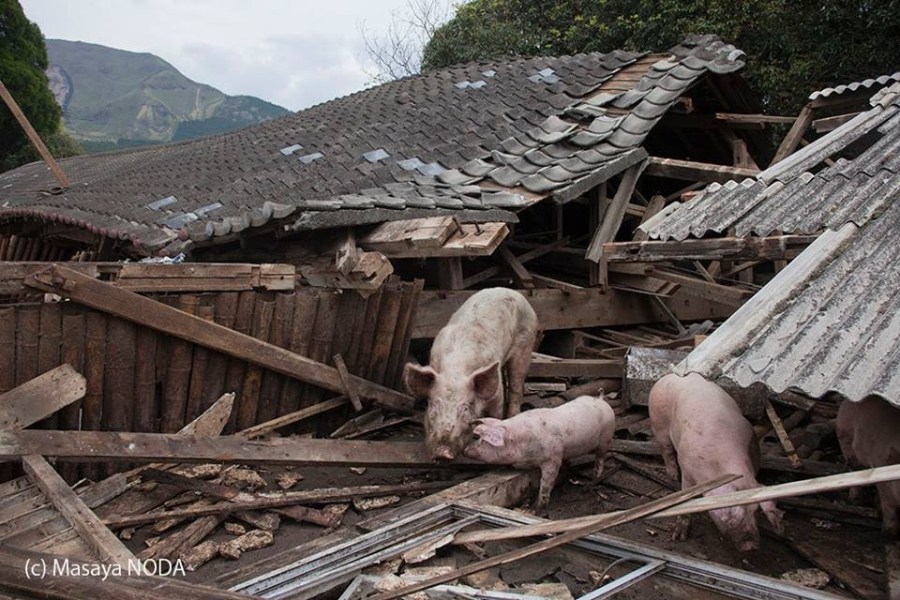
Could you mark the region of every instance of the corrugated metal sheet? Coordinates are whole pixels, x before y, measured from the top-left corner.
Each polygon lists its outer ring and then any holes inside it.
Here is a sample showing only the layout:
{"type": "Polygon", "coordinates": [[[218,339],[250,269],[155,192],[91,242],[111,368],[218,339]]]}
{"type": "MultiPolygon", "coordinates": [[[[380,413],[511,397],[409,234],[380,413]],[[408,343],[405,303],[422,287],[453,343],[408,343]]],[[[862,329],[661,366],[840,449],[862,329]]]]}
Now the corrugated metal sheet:
{"type": "Polygon", "coordinates": [[[900,82],[880,91],[872,99],[873,107],[799,151],[762,172],[754,179],[711,186],[686,203],[675,203],[640,227],[655,238],[683,240],[691,235],[699,237],[710,231],[721,232],[733,227],[739,237],[751,234],[768,235],[777,230],[793,233],[810,233],[826,228],[838,228],[849,222],[861,225],[882,212],[894,201],[900,183],[900,82]],[[838,158],[832,165],[822,168],[826,160],[846,151],[851,158],[838,158]]]}
{"type": "Polygon", "coordinates": [[[880,216],[859,227],[851,222],[824,233],[674,369],[679,373],[698,372],[709,378],[728,377],[744,387],[759,381],[778,393],[792,386],[816,398],[829,391],[839,392],[855,402],[869,395],[877,395],[900,408],[900,241],[900,202],[895,202],[880,216]]]}
{"type": "Polygon", "coordinates": [[[900,71],[889,75],[883,75],[879,77],[867,79],[860,81],[834,87],[829,87],[812,93],[808,99],[813,100],[819,98],[826,98],[860,90],[869,90],[874,89],[898,82],[900,82],[900,71]]]}

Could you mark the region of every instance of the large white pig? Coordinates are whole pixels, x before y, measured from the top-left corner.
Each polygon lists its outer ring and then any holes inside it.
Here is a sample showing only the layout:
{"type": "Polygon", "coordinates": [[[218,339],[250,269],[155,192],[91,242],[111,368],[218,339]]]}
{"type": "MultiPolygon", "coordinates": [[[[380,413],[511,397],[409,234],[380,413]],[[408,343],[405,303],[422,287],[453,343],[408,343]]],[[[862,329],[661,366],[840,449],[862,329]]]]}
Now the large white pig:
{"type": "Polygon", "coordinates": [[[504,388],[501,370],[505,368],[508,386],[507,416],[518,414],[521,404],[524,385],[537,332],[537,317],[527,300],[518,292],[502,288],[490,288],[475,293],[456,311],[434,340],[428,367],[409,363],[404,368],[403,381],[412,396],[428,399],[424,422],[427,448],[433,460],[453,460],[462,450],[468,441],[473,420],[485,416],[499,418],[504,416],[504,388]]]}
{"type": "MultiPolygon", "coordinates": [[[[653,433],[662,450],[662,454],[669,476],[677,479],[680,466],[682,487],[687,488],[727,474],[741,475],[741,478],[704,494],[711,496],[760,487],[755,477],[759,460],[759,446],[751,424],[745,419],[735,401],[721,387],[697,374],[690,374],[684,377],[670,374],[657,381],[650,392],[649,409],[653,433]]],[[[740,551],[755,550],[759,545],[759,534],[755,517],[757,509],[761,508],[777,531],[781,530],[781,513],[771,501],[708,511],[710,516],[721,533],[730,539],[740,551]]],[[[675,535],[683,540],[687,537],[691,517],[680,517],[675,535]]]]}
{"type": "MultiPolygon", "coordinates": [[[[900,463],[900,410],[877,397],[868,397],[859,402],[843,401],[839,406],[836,423],[836,433],[843,454],[849,464],[854,467],[877,467],[900,463]]],[[[894,536],[900,535],[900,480],[877,484],[884,530],[894,536]]]]}
{"type": "Polygon", "coordinates": [[[536,508],[543,508],[547,503],[564,459],[595,452],[594,479],[598,478],[603,470],[604,458],[613,436],[615,427],[614,411],[602,397],[581,396],[553,409],[531,409],[505,420],[485,418],[476,421],[472,440],[464,451],[466,457],[492,464],[511,465],[517,468],[539,468],[542,473],[536,508]]]}

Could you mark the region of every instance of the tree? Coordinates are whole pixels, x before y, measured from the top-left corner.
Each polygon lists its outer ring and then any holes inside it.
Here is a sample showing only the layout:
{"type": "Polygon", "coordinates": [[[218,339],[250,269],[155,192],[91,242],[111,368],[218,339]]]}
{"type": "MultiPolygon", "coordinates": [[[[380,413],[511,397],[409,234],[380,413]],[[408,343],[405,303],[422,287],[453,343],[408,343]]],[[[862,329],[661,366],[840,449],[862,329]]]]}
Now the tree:
{"type": "Polygon", "coordinates": [[[366,51],[375,66],[375,71],[369,74],[373,82],[381,83],[418,73],[421,69],[422,50],[442,23],[446,22],[450,15],[446,0],[408,0],[406,12],[392,12],[391,21],[386,32],[380,36],[374,36],[366,31],[364,23],[359,27],[366,51]]]}
{"type": "Polygon", "coordinates": [[[424,50],[422,65],[426,70],[474,60],[489,60],[505,55],[556,55],[619,49],[639,51],[665,51],[692,33],[714,33],[746,52],[748,66],[743,74],[760,95],[765,109],[772,114],[795,114],[812,90],[895,72],[900,52],[900,0],[742,0],[597,0],[589,3],[577,0],[475,0],[459,7],[453,19],[435,31],[424,50]]]}
{"type": "MultiPolygon", "coordinates": [[[[44,71],[49,65],[44,39],[37,25],[28,20],[18,0],[0,0],[0,77],[35,129],[46,140],[52,137],[53,146],[70,152],[77,151],[77,146],[70,149],[71,140],[61,139],[69,137],[61,133],[61,123],[62,111],[51,91],[44,71]]],[[[11,168],[31,159],[30,144],[24,132],[7,107],[0,101],[0,168],[11,168]]]]}

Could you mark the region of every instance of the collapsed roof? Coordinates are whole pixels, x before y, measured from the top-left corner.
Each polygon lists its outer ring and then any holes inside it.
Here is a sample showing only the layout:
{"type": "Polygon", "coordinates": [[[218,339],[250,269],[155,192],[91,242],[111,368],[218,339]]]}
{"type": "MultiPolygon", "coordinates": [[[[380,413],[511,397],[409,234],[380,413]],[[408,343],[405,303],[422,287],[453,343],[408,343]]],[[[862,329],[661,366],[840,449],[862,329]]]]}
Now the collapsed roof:
{"type": "Polygon", "coordinates": [[[709,73],[729,74],[743,67],[742,52],[712,36],[695,36],[663,55],[646,55],[619,51],[552,58],[515,59],[489,64],[470,64],[413,76],[315,106],[299,113],[227,134],[177,144],[66,159],[60,163],[73,183],[68,189],[58,189],[44,164],[34,163],[0,175],[0,220],[9,223],[32,219],[88,231],[132,244],[138,254],[163,253],[186,243],[216,243],[248,229],[266,226],[297,230],[372,223],[451,213],[469,221],[516,221],[512,212],[551,195],[559,201],[567,201],[647,157],[640,145],[657,122],[688,89],[709,73]]]}

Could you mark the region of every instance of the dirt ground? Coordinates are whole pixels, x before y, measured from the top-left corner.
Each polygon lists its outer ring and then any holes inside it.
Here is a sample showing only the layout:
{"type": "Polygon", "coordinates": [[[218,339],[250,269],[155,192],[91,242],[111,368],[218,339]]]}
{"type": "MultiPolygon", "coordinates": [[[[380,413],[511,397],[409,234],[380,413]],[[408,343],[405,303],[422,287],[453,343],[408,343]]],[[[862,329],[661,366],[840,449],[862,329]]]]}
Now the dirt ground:
{"type": "MultiPolygon", "coordinates": [[[[807,548],[812,547],[822,555],[826,564],[814,565],[773,533],[761,515],[759,519],[762,533],[760,550],[741,554],[719,533],[707,515],[694,516],[689,540],[671,541],[675,518],[640,521],[619,526],[603,532],[650,545],[656,548],[776,578],[789,571],[817,566],[826,567],[836,576],[851,576],[858,589],[869,590],[871,598],[886,597],[882,560],[885,540],[875,521],[858,520],[864,525],[856,525],[783,506],[787,509],[785,517],[787,536],[807,548]]],[[[554,490],[549,507],[537,515],[552,519],[559,519],[626,509],[665,495],[671,490],[634,473],[607,457],[607,472],[601,482],[590,482],[587,470],[570,469],[564,473],[554,490]]],[[[508,566],[492,574],[507,582],[556,582],[565,584],[575,598],[597,588],[594,578],[608,566],[608,562],[573,551],[556,551],[508,566]]],[[[444,481],[450,486],[472,477],[477,473],[435,469],[413,470],[391,469],[369,469],[360,475],[344,468],[297,468],[303,478],[292,490],[361,485],[392,484],[414,481],[444,481]]],[[[296,546],[325,535],[328,531],[318,526],[296,523],[284,517],[272,546],[246,553],[238,562],[217,558],[187,576],[188,580],[203,583],[254,563],[258,563],[296,546]]],[[[677,599],[725,597],[656,575],[616,595],[626,600],[666,598],[677,599]]],[[[428,564],[464,564],[477,559],[473,554],[460,549],[445,548],[428,564]]],[[[398,506],[363,512],[350,506],[343,519],[344,528],[398,506]]],[[[825,591],[850,598],[859,596],[832,579],[825,591]]],[[[789,475],[764,472],[759,476],[763,484],[777,484],[791,479],[789,475]]],[[[485,545],[488,555],[511,549],[522,542],[506,542],[485,545]]],[[[283,470],[258,468],[273,491],[278,489],[274,482],[283,470]]],[[[413,426],[394,433],[398,439],[408,439],[418,434],[413,426]]],[[[142,549],[145,536],[139,535],[128,543],[136,550],[142,549]]],[[[223,542],[231,537],[220,528],[210,539],[223,542]]],[[[661,462],[645,459],[646,464],[655,465],[659,473],[663,472],[661,462]]],[[[830,496],[847,503],[846,492],[830,496]]],[[[427,494],[421,493],[403,498],[402,503],[427,494]]],[[[531,512],[528,501],[519,510],[531,512]]],[[[627,571],[612,570],[616,576],[627,571]]]]}

